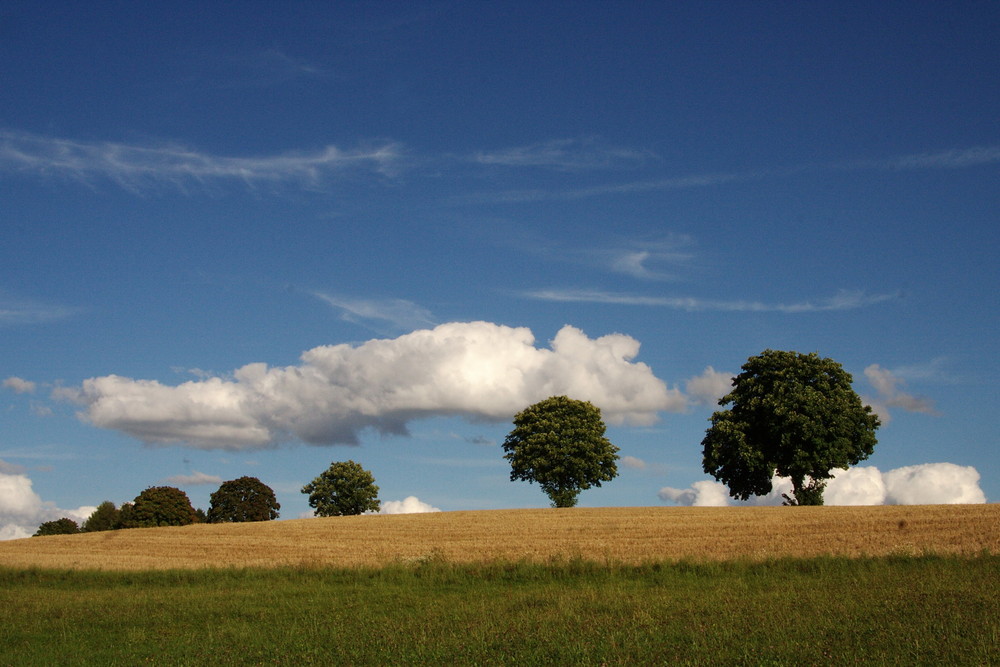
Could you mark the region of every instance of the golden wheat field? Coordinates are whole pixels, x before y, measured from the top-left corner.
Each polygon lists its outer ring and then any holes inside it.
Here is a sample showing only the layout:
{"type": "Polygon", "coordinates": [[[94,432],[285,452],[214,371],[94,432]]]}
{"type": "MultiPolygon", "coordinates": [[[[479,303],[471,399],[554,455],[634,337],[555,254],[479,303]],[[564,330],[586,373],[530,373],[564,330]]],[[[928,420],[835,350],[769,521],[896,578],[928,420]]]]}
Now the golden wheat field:
{"type": "Polygon", "coordinates": [[[198,524],[190,526],[126,530],[22,539],[0,543],[0,566],[91,569],[136,569],[299,566],[332,567],[376,566],[433,559],[459,563],[499,561],[547,562],[575,558],[625,564],[684,559],[764,559],[788,556],[844,555],[849,556],[932,553],[973,555],[985,552],[1000,553],[1000,504],[970,505],[843,507],[721,507],[583,508],[477,511],[319,518],[236,524],[198,524]]]}

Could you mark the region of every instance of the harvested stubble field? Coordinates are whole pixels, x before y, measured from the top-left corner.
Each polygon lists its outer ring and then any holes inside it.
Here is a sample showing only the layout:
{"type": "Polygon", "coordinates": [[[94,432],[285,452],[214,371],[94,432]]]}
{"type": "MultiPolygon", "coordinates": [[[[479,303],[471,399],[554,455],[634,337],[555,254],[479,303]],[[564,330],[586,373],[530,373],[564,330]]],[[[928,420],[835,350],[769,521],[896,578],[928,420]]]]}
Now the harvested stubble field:
{"type": "Polygon", "coordinates": [[[471,511],[402,515],[376,515],[128,530],[23,539],[0,543],[0,565],[11,567],[129,570],[235,567],[367,567],[430,561],[458,563],[520,562],[554,562],[570,559],[626,564],[684,560],[764,560],[784,557],[918,555],[927,553],[965,555],[1000,552],[1000,504],[972,505],[846,507],[594,508],[471,511]]]}

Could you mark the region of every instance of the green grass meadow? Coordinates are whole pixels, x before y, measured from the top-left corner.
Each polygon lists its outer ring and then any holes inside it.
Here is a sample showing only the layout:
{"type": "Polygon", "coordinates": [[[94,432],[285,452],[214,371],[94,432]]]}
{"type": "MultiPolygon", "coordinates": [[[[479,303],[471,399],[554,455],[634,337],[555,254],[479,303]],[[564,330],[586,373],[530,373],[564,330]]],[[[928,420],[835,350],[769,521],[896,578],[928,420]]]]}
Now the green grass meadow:
{"type": "Polygon", "coordinates": [[[125,572],[0,569],[0,662],[5,665],[63,665],[543,664],[827,665],[832,664],[1000,664],[1000,556],[984,555],[972,558],[916,556],[858,559],[839,558],[785,559],[766,562],[684,562],[629,566],[571,560],[540,564],[529,563],[458,565],[437,560],[367,569],[226,569],[125,572]]]}

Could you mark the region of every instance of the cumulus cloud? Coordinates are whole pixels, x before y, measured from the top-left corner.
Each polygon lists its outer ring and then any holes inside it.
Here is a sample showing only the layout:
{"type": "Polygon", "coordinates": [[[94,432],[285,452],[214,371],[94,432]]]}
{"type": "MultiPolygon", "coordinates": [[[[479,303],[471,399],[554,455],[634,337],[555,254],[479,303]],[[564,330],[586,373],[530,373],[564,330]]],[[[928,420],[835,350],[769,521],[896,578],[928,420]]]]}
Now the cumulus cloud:
{"type": "Polygon", "coordinates": [[[732,390],[732,384],[735,374],[716,371],[712,366],[708,366],[702,374],[689,379],[685,383],[685,391],[690,401],[695,404],[713,406],[718,405],[718,401],[732,390]]]}
{"type": "Polygon", "coordinates": [[[986,497],[979,486],[980,474],[973,466],[961,466],[950,463],[938,463],[909,466],[889,471],[884,475],[887,502],[893,504],[945,504],[986,503],[986,497]]]}
{"type": "MultiPolygon", "coordinates": [[[[837,470],[835,476],[828,482],[824,495],[826,505],[848,505],[977,504],[986,502],[986,497],[979,485],[980,475],[974,467],[943,462],[922,464],[899,468],[883,473],[873,466],[852,467],[846,470],[837,470]]],[[[693,483],[689,489],[666,487],[659,492],[660,499],[682,505],[715,505],[744,504],[731,500],[726,486],[716,481],[707,480],[693,483]]],[[[765,496],[752,498],[745,504],[758,505],[780,505],[783,501],[782,494],[792,495],[792,484],[788,478],[774,478],[772,491],[765,496]]]]}
{"type": "Polygon", "coordinates": [[[413,496],[409,496],[401,501],[389,501],[381,503],[380,514],[404,514],[421,513],[440,512],[441,510],[426,503],[413,496]]]}
{"type": "Polygon", "coordinates": [[[3,387],[9,389],[18,394],[30,394],[35,392],[36,388],[36,383],[18,377],[12,376],[5,379],[2,384],[3,387]]]}
{"type": "Polygon", "coordinates": [[[679,489],[671,487],[664,487],[658,492],[658,496],[661,500],[673,502],[680,505],[691,506],[725,506],[729,504],[729,496],[727,487],[721,483],[705,480],[693,482],[690,488],[684,489],[679,489]]]}
{"type": "Polygon", "coordinates": [[[66,517],[81,523],[97,508],[89,506],[85,506],[74,509],[60,509],[53,502],[43,501],[33,489],[33,482],[19,467],[0,461],[0,540],[19,539],[33,535],[41,523],[66,517]]]}
{"type": "Polygon", "coordinates": [[[620,460],[624,467],[630,468],[638,470],[642,470],[647,467],[647,463],[642,459],[632,456],[623,456],[620,460]]]}
{"type": "Polygon", "coordinates": [[[213,155],[178,146],[157,146],[71,140],[11,131],[0,131],[0,169],[42,176],[57,175],[88,181],[99,178],[110,180],[129,190],[136,191],[147,187],[167,185],[182,188],[195,184],[203,185],[214,182],[234,181],[250,185],[288,183],[311,186],[321,183],[323,178],[336,171],[364,169],[386,172],[399,157],[397,146],[389,144],[346,151],[331,145],[315,152],[241,157],[213,155]]]}
{"type": "Polygon", "coordinates": [[[687,402],[681,392],[667,387],[645,363],[631,361],[639,353],[639,341],[618,333],[591,339],[573,326],[562,327],[547,349],[536,348],[531,330],[482,322],[444,324],[391,339],[374,339],[358,346],[344,344],[316,347],[301,354],[301,365],[277,368],[254,362],[235,371],[232,379],[213,377],[171,386],[113,375],[85,380],[75,398],[85,406],[80,416],[95,426],[122,431],[149,443],[184,443],[203,449],[251,449],[268,447],[293,438],[313,444],[358,444],[361,430],[372,429],[385,434],[405,434],[410,420],[435,416],[461,416],[475,420],[506,421],[526,406],[553,395],[567,395],[599,406],[607,423],[652,424],[660,411],[683,411],[687,402]]]}
{"type": "Polygon", "coordinates": [[[931,399],[915,396],[904,391],[905,381],[895,373],[876,364],[871,364],[863,370],[868,381],[877,392],[877,397],[868,400],[873,410],[880,418],[883,423],[889,423],[891,416],[889,408],[899,408],[906,411],[932,415],[938,414],[931,399]]]}
{"type": "Polygon", "coordinates": [[[221,477],[214,475],[209,475],[195,470],[192,474],[186,475],[175,475],[167,478],[165,481],[170,484],[178,486],[217,485],[221,485],[223,481],[221,477]]]}

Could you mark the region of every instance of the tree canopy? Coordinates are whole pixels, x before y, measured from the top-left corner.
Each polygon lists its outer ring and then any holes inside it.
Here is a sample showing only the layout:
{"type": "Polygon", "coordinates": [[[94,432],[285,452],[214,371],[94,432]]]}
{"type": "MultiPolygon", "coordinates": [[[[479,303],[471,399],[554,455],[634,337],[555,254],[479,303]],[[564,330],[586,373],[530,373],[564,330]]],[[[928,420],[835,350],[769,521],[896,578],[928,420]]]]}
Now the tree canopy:
{"type": "Polygon", "coordinates": [[[43,522],[39,527],[34,535],[35,536],[59,535],[68,534],[74,534],[79,532],[79,526],[75,520],[64,517],[57,520],[43,522]]]}
{"type": "Polygon", "coordinates": [[[806,355],[789,351],[767,350],[747,360],[733,383],[733,390],[718,402],[730,408],[713,413],[703,442],[703,470],[729,487],[730,495],[743,501],[754,495],[765,495],[772,490],[772,479],[775,475],[790,478],[793,485],[793,498],[786,497],[787,504],[822,505],[824,487],[834,468],[846,469],[871,455],[876,444],[875,431],[880,424],[877,417],[852,388],[852,377],[837,362],[814,353],[806,355]]]}
{"type": "Polygon", "coordinates": [[[278,518],[280,506],[272,489],[255,477],[244,476],[235,480],[223,482],[219,489],[211,495],[207,519],[209,523],[266,521],[278,518]]]}
{"type": "Polygon", "coordinates": [[[618,474],[617,463],[619,449],[604,437],[605,427],[599,408],[588,402],[572,399],[565,396],[554,396],[530,406],[516,415],[513,423],[515,427],[507,436],[503,444],[505,457],[511,464],[510,479],[537,483],[550,499],[554,507],[575,507],[580,492],[615,478],[618,474]]]}
{"type": "Polygon", "coordinates": [[[104,500],[86,520],[81,527],[82,532],[91,532],[112,530],[116,527],[120,520],[120,512],[113,502],[104,500]]]}
{"type": "Polygon", "coordinates": [[[196,522],[196,514],[186,493],[174,487],[160,486],[148,488],[137,496],[129,512],[129,525],[123,527],[146,527],[187,525],[196,522]]]}
{"type": "Polygon", "coordinates": [[[302,488],[301,492],[309,495],[309,505],[315,509],[315,514],[321,517],[350,515],[357,515],[366,512],[379,512],[380,502],[378,498],[379,487],[375,485],[374,475],[352,460],[344,462],[333,462],[328,469],[302,488]]]}

